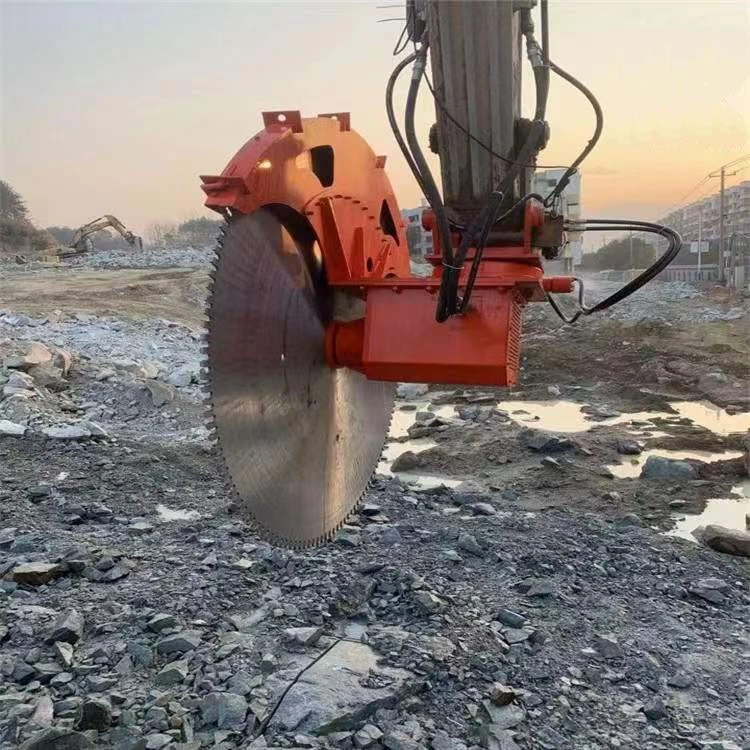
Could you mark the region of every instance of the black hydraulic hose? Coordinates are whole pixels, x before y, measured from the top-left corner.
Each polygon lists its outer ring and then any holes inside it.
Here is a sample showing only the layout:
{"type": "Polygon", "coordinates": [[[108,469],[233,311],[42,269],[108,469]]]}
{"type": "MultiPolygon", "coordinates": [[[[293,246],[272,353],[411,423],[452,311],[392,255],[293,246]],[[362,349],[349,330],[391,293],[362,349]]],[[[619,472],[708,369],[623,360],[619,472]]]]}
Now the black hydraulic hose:
{"type": "Polygon", "coordinates": [[[477,244],[474,257],[468,279],[466,285],[460,309],[462,313],[467,309],[475,283],[484,250],[491,227],[496,223],[504,220],[521,205],[525,204],[529,200],[533,198],[543,202],[543,197],[536,193],[529,193],[521,198],[510,208],[499,217],[496,216],[498,205],[488,221],[485,224],[480,240],[477,244]]]}
{"type": "MultiPolygon", "coordinates": [[[[496,218],[503,198],[512,191],[513,183],[524,167],[537,151],[544,135],[546,109],[549,86],[549,78],[547,68],[534,63],[533,67],[536,93],[536,104],[534,120],[518,156],[509,167],[500,184],[490,195],[485,206],[463,233],[453,264],[455,268],[449,269],[452,277],[449,284],[451,310],[457,309],[458,285],[458,274],[464,262],[469,248],[479,234],[480,240],[475,247],[475,253],[470,274],[471,285],[467,287],[459,311],[463,312],[467,308],[484,250],[484,244],[491,228],[496,222],[502,220],[496,218]]],[[[533,27],[529,15],[525,21],[528,25],[527,42],[530,52],[530,58],[535,57],[538,63],[538,46],[533,36],[533,27]],[[537,55],[533,54],[536,47],[537,55]]],[[[506,218],[519,205],[527,200],[529,196],[524,196],[500,218],[506,218]]]]}
{"type": "Polygon", "coordinates": [[[389,77],[386,89],[386,108],[388,120],[395,139],[423,194],[426,194],[425,191],[423,178],[414,161],[407,145],[403,137],[397,120],[395,115],[393,103],[393,93],[396,82],[402,71],[417,58],[417,52],[413,52],[398,63],[389,77]]]}
{"type": "Polygon", "coordinates": [[[675,231],[668,227],[650,222],[631,220],[605,219],[587,219],[582,222],[581,231],[606,231],[632,229],[665,237],[669,242],[669,248],[649,268],[622,287],[618,291],[591,307],[587,307],[583,301],[583,284],[581,280],[577,279],[579,286],[579,309],[572,317],[568,318],[559,307],[550,294],[546,295],[548,300],[555,311],[562,320],[567,323],[573,323],[582,315],[588,315],[605,310],[626,298],[650,281],[669,265],[679,253],[682,246],[681,236],[675,231]]]}
{"type": "Polygon", "coordinates": [[[573,76],[562,69],[552,61],[548,60],[549,68],[584,94],[593,107],[596,118],[596,124],[594,134],[580,154],[569,167],[545,200],[545,206],[550,206],[554,200],[566,187],[572,175],[583,161],[594,148],[600,137],[603,127],[603,114],[600,104],[594,95],[586,86],[573,76]]]}
{"type": "Polygon", "coordinates": [[[405,123],[405,133],[407,142],[417,169],[423,180],[423,191],[435,214],[443,258],[443,262],[449,266],[453,264],[453,253],[451,245],[450,227],[441,196],[426,160],[419,144],[415,129],[415,110],[419,86],[426,67],[426,59],[429,43],[425,40],[416,54],[413,71],[406,102],[405,123]]]}
{"type": "MultiPolygon", "coordinates": [[[[527,161],[535,150],[544,130],[545,124],[543,120],[535,120],[532,125],[527,138],[516,162],[508,171],[498,189],[491,194],[486,205],[463,234],[457,251],[454,265],[460,269],[465,259],[468,249],[479,233],[486,239],[492,227],[499,219],[494,219],[504,195],[512,189],[513,182],[527,161]]],[[[483,253],[484,246],[481,241],[475,245],[475,252],[470,276],[476,277],[483,253]]],[[[534,194],[522,198],[510,209],[503,215],[502,219],[506,218],[516,207],[531,197],[543,198],[534,194]]],[[[465,292],[460,308],[461,312],[465,310],[468,304],[472,289],[468,289],[468,299],[465,292]]],[[[457,290],[452,302],[456,308],[457,290]]],[[[456,276],[456,290],[458,272],[454,272],[456,276]]]]}
{"type": "MultiPolygon", "coordinates": [[[[517,157],[510,166],[501,183],[490,195],[484,207],[463,233],[453,264],[454,268],[444,270],[444,276],[450,270],[450,283],[446,286],[449,294],[448,310],[462,312],[467,309],[489,231],[496,222],[507,217],[519,205],[527,200],[531,196],[524,196],[500,218],[496,218],[503,198],[512,191],[513,183],[524,167],[537,151],[546,127],[544,120],[548,96],[549,82],[548,71],[540,65],[533,65],[536,94],[536,102],[535,117],[526,139],[517,157]],[[481,240],[475,244],[475,252],[466,291],[459,307],[457,300],[458,296],[458,275],[467,255],[468,249],[474,241],[478,234],[481,240]]],[[[527,35],[527,42],[530,48],[536,46],[532,25],[527,35]]]]}

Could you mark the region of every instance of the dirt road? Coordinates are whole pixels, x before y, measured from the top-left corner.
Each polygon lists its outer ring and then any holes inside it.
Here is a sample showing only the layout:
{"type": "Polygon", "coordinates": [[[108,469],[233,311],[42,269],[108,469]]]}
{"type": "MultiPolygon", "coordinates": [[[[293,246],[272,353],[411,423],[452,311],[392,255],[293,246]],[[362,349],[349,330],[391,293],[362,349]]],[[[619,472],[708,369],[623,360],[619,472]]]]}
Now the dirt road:
{"type": "Polygon", "coordinates": [[[20,270],[4,270],[0,276],[0,307],[30,315],[48,315],[55,310],[70,313],[80,312],[100,315],[145,318],[161,317],[195,327],[203,326],[202,307],[207,279],[206,271],[194,268],[146,269],[118,269],[114,270],[69,268],[64,266],[44,268],[31,272],[20,270]]]}

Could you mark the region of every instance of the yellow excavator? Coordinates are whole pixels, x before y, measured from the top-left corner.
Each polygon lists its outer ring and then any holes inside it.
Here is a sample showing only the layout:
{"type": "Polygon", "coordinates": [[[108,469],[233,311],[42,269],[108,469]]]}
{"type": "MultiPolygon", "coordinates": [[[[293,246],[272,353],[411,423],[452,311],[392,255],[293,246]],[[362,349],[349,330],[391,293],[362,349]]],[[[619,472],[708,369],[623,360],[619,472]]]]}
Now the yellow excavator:
{"type": "Polygon", "coordinates": [[[121,221],[112,215],[105,215],[80,227],[76,231],[69,245],[57,248],[51,258],[56,259],[66,258],[82,254],[91,250],[93,246],[90,235],[111,227],[120,234],[129,245],[138,249],[142,249],[142,239],[127,229],[121,221]]]}

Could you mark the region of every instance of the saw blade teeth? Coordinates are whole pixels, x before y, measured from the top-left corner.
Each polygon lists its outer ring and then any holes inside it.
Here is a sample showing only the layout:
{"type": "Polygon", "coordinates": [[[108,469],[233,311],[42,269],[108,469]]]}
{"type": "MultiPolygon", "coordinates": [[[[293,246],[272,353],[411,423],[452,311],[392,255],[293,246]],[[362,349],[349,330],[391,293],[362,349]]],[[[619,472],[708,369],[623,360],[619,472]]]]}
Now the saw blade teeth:
{"type": "MultiPolygon", "coordinates": [[[[368,463],[374,455],[378,457],[368,477],[364,476],[366,467],[357,470],[356,478],[345,504],[349,505],[355,494],[359,495],[349,510],[341,517],[337,514],[329,527],[323,523],[316,529],[312,526],[302,528],[281,524],[276,528],[288,530],[282,534],[265,525],[257,515],[250,487],[244,486],[245,500],[233,480],[231,466],[237,466],[232,458],[238,447],[231,432],[224,432],[227,428],[222,420],[224,395],[214,391],[216,372],[211,368],[220,366],[212,360],[211,329],[218,321],[226,319],[226,312],[221,312],[226,300],[221,295],[230,291],[225,285],[225,274],[220,275],[217,281],[217,272],[223,260],[233,263],[247,253],[246,230],[239,224],[249,218],[237,213],[231,220],[220,228],[215,248],[207,269],[207,289],[205,309],[208,315],[205,328],[200,337],[201,358],[200,367],[205,380],[202,384],[204,422],[211,446],[216,450],[223,485],[226,489],[226,496],[235,503],[239,516],[249,521],[259,536],[274,545],[297,551],[301,551],[322,545],[336,537],[342,528],[360,509],[366,495],[371,492],[373,476],[381,459],[388,431],[383,435],[379,453],[375,453],[383,424],[392,422],[395,391],[376,389],[378,434],[376,438],[371,437],[367,451],[368,463]],[[390,420],[385,411],[390,399],[390,420]],[[287,538],[286,533],[293,534],[293,538],[287,538]],[[307,532],[312,538],[304,538],[307,532]],[[382,401],[383,411],[379,411],[382,401]]],[[[274,525],[273,517],[262,517],[274,525]]],[[[213,354],[217,355],[215,342],[213,354]]],[[[254,270],[251,264],[247,269],[254,270]]]]}

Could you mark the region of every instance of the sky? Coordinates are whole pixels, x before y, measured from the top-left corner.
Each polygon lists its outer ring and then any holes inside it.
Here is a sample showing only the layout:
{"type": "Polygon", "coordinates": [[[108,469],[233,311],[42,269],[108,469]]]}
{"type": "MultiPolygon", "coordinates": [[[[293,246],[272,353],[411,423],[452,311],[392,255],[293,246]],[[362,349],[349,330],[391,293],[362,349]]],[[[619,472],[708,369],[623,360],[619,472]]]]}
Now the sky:
{"type": "MultiPolygon", "coordinates": [[[[385,83],[395,61],[391,53],[402,22],[380,20],[404,16],[399,0],[372,2],[222,2],[103,0],[96,2],[0,2],[0,176],[23,195],[37,224],[78,226],[104,213],[115,213],[132,230],[143,233],[153,221],[178,221],[206,214],[198,175],[219,173],[243,142],[260,130],[262,110],[299,109],[305,115],[331,111],[351,111],[352,124],[378,153],[389,155],[387,169],[402,208],[419,204],[419,192],[390,134],[383,103],[385,83]]],[[[581,168],[584,216],[656,219],[680,201],[709,171],[749,151],[748,128],[750,121],[750,5],[744,0],[550,0],[550,47],[552,59],[582,80],[598,96],[606,119],[600,143],[581,168]]],[[[561,79],[553,79],[547,115],[552,136],[539,161],[556,164],[572,161],[592,133],[594,118],[587,102],[561,79]]],[[[418,106],[418,132],[427,133],[435,109],[425,89],[418,106]]],[[[718,180],[710,180],[686,200],[718,190],[718,180]]],[[[533,110],[533,90],[526,79],[524,111],[533,110]]],[[[750,177],[750,170],[728,179],[728,184],[750,177]]]]}

